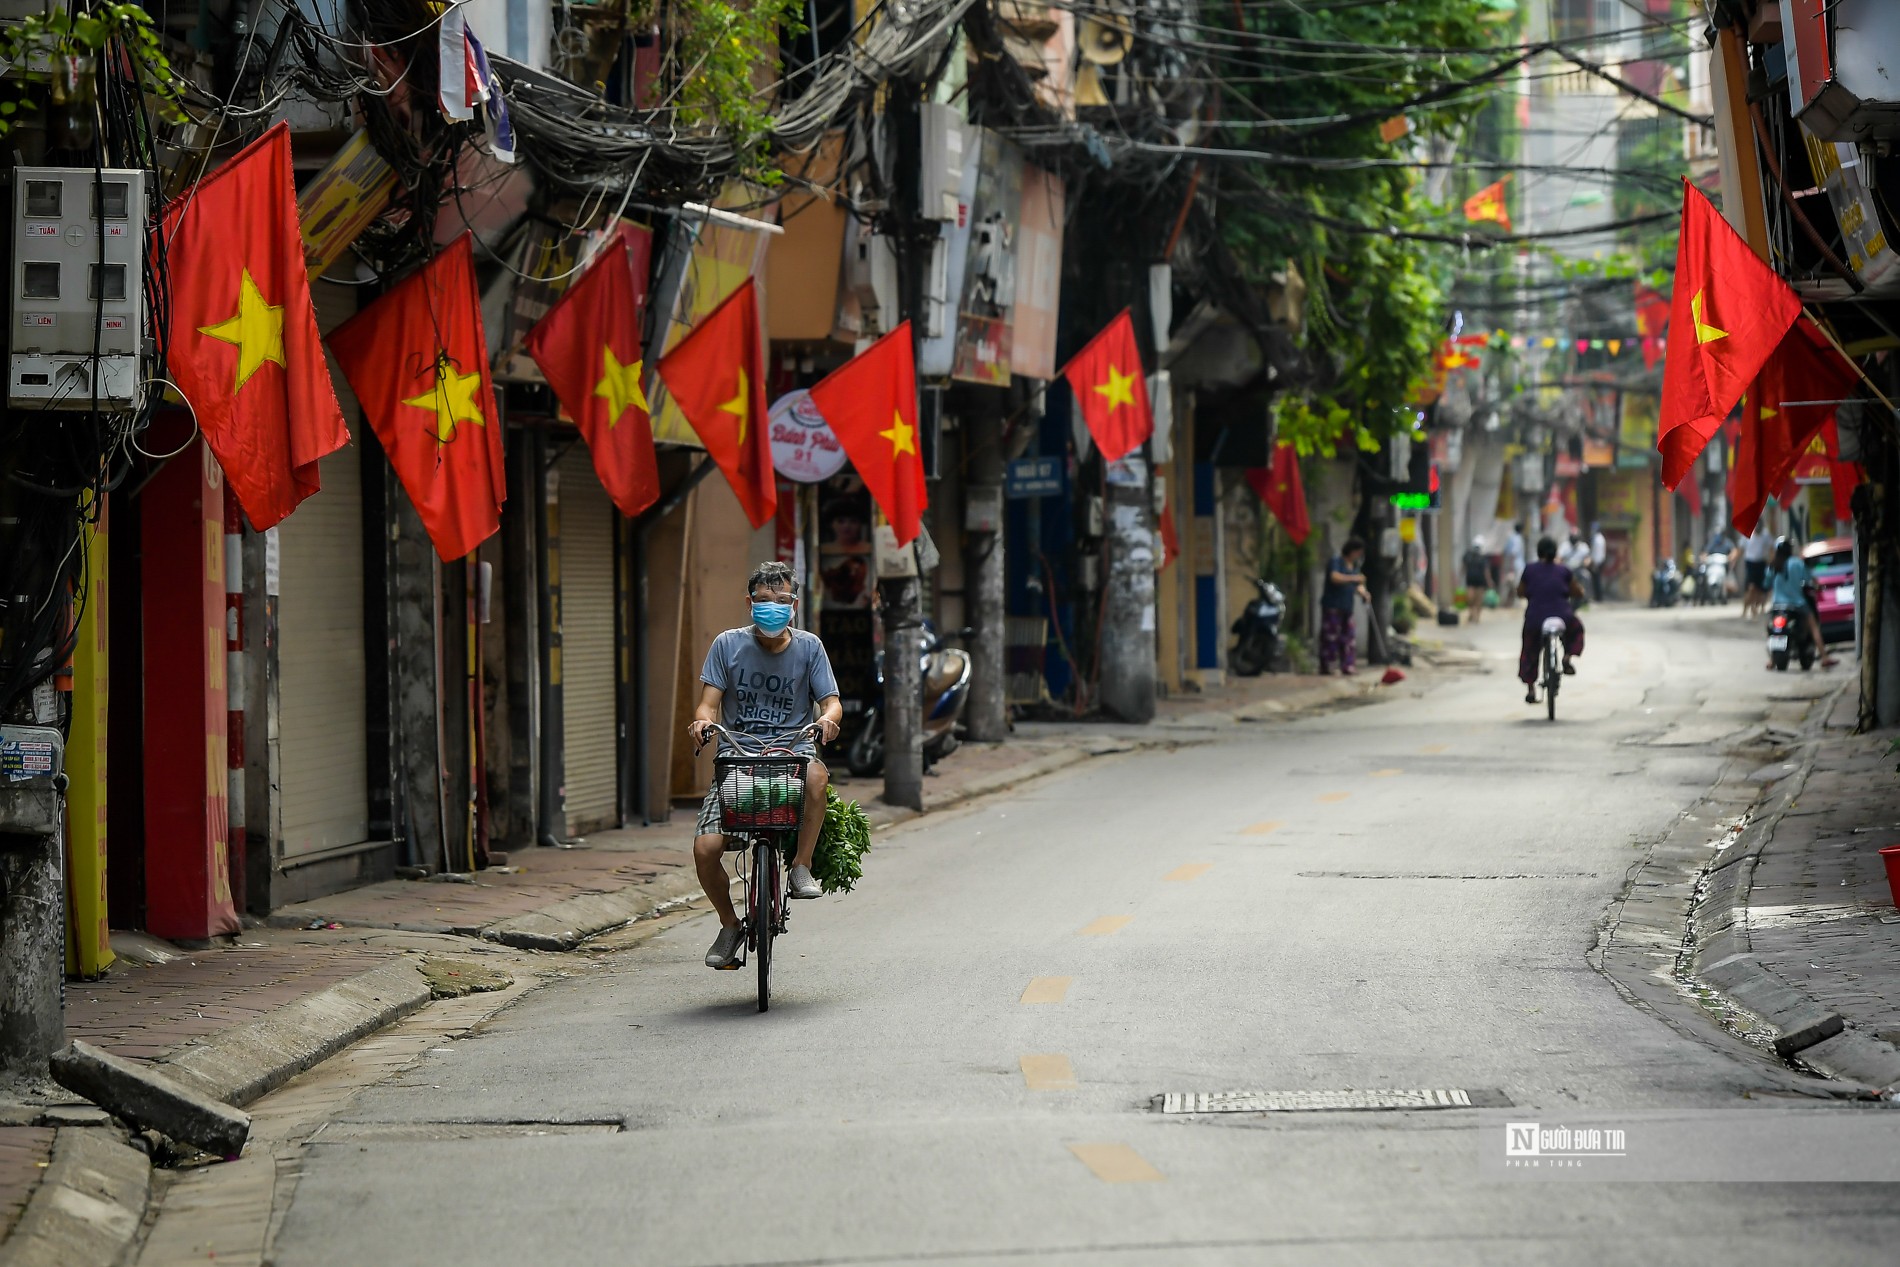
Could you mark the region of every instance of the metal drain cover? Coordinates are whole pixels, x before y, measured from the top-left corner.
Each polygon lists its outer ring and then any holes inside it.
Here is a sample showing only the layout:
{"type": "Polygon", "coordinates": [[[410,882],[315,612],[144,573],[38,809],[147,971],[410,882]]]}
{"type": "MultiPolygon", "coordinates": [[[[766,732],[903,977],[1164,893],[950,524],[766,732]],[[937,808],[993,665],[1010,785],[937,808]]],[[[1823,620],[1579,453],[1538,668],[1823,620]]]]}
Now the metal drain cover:
{"type": "Polygon", "coordinates": [[[1163,1114],[1406,1110],[1474,1107],[1471,1093],[1461,1089],[1414,1089],[1406,1090],[1245,1091],[1229,1092],[1168,1092],[1155,1097],[1154,1106],[1163,1114]]]}

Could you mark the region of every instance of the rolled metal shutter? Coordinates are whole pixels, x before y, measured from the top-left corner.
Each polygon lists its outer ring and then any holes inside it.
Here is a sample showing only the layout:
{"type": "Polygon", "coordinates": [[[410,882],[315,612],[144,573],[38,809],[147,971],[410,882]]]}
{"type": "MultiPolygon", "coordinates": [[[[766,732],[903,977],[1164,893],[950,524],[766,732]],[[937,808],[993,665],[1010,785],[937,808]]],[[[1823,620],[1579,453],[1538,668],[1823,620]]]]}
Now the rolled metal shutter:
{"type": "Polygon", "coordinates": [[[367,675],[365,660],[363,515],[359,451],[354,441],[320,463],[321,492],[305,500],[277,529],[279,549],[279,732],[284,856],[286,861],[363,841],[368,838],[367,675]]]}
{"type": "Polygon", "coordinates": [[[615,660],[613,506],[592,468],[591,452],[579,442],[559,461],[558,500],[561,597],[562,693],[567,831],[571,836],[618,824],[618,738],[615,660]]]}

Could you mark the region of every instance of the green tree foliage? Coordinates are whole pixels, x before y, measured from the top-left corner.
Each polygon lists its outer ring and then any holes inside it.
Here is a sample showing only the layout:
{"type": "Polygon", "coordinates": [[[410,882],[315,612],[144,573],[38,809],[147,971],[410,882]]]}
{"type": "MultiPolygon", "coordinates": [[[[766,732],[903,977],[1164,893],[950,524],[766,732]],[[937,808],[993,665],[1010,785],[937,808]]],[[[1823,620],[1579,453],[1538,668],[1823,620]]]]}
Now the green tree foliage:
{"type": "Polygon", "coordinates": [[[1311,6],[1206,6],[1206,21],[1224,23],[1236,52],[1218,65],[1221,113],[1236,141],[1317,162],[1256,168],[1229,178],[1221,225],[1229,247],[1255,285],[1293,259],[1308,280],[1307,349],[1333,370],[1327,385],[1281,407],[1280,433],[1307,454],[1349,435],[1364,447],[1415,424],[1406,399],[1425,373],[1442,334],[1445,294],[1457,256],[1455,249],[1327,225],[1327,219],[1371,226],[1445,228],[1445,214],[1425,203],[1417,170],[1400,167],[1351,167],[1349,161],[1403,159],[1434,136],[1457,134],[1496,89],[1484,82],[1406,111],[1412,134],[1390,143],[1380,137],[1380,121],[1400,113],[1403,102],[1472,80],[1509,53],[1450,54],[1410,50],[1482,48],[1514,42],[1515,24],[1484,20],[1498,11],[1484,0],[1409,0],[1347,11],[1311,6]],[[1292,123],[1342,117],[1345,123],[1292,123]]]}
{"type": "Polygon", "coordinates": [[[763,87],[777,75],[776,63],[761,60],[760,50],[777,50],[783,34],[803,33],[804,0],[676,0],[669,11],[675,24],[677,69],[683,123],[712,124],[725,130],[742,159],[739,175],[773,186],[782,178],[770,159],[771,93],[763,87]]]}

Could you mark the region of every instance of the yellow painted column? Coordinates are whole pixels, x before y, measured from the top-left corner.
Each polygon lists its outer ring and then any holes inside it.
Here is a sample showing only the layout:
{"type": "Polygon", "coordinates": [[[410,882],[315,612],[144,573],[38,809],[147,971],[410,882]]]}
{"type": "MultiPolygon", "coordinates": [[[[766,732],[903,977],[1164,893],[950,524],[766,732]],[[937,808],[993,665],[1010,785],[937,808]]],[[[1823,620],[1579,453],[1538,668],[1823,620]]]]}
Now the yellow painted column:
{"type": "Polygon", "coordinates": [[[86,532],[86,595],[77,630],[72,662],[71,695],[72,717],[65,764],[70,782],[67,797],[67,974],[95,980],[115,961],[109,944],[107,890],[107,719],[109,678],[108,579],[108,528],[105,508],[101,508],[98,523],[86,532]]]}

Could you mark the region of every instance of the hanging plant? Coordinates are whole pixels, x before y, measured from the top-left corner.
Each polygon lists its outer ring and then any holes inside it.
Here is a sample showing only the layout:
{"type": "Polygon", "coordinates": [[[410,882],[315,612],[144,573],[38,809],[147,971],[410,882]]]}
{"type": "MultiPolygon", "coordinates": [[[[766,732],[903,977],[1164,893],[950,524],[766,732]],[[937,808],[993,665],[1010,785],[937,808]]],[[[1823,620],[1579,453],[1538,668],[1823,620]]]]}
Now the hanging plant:
{"type": "Polygon", "coordinates": [[[24,116],[40,107],[42,89],[46,103],[63,110],[91,110],[95,101],[95,64],[109,50],[128,59],[137,86],[151,98],[160,117],[168,122],[182,122],[186,116],[182,106],[186,84],[174,71],[148,12],[135,4],[114,3],[86,10],[33,13],[0,34],[0,57],[14,68],[8,79],[10,93],[0,100],[0,136],[8,135],[24,116]]]}

